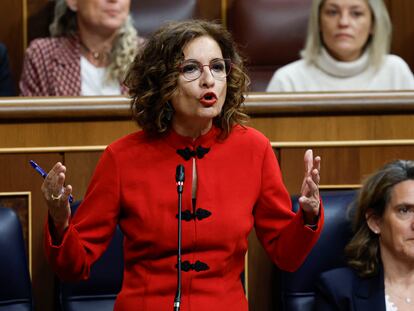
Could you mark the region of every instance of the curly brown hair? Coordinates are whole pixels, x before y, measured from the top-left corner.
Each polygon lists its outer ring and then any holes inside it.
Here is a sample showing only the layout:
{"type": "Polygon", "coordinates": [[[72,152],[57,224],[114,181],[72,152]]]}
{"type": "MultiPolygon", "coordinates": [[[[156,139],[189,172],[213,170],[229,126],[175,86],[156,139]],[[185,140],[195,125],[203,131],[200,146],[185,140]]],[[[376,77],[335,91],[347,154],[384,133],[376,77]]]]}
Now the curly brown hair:
{"type": "Polygon", "coordinates": [[[146,44],[145,48],[140,51],[129,69],[125,82],[131,97],[131,108],[133,117],[140,127],[148,134],[152,136],[159,136],[166,132],[171,126],[171,118],[172,108],[169,102],[178,87],[179,66],[184,59],[183,49],[187,43],[198,37],[209,36],[217,42],[221,49],[224,58],[230,58],[233,66],[227,78],[227,95],[220,115],[213,119],[213,124],[222,130],[222,137],[228,136],[234,124],[242,124],[249,118],[243,111],[244,95],[247,90],[249,80],[246,74],[242,58],[236,48],[230,33],[219,24],[200,20],[190,20],[188,21],[174,22],[166,24],[153,34],[146,44]]]}
{"type": "Polygon", "coordinates": [[[345,252],[347,256],[349,265],[357,271],[360,276],[367,277],[377,274],[381,260],[379,248],[379,239],[378,235],[372,232],[369,227],[367,221],[367,212],[371,210],[375,216],[382,217],[389,202],[390,202],[393,188],[397,184],[407,180],[414,180],[414,161],[396,160],[386,165],[365,180],[361,189],[356,203],[352,206],[350,211],[354,213],[353,218],[353,224],[354,236],[345,248],[345,252]]]}

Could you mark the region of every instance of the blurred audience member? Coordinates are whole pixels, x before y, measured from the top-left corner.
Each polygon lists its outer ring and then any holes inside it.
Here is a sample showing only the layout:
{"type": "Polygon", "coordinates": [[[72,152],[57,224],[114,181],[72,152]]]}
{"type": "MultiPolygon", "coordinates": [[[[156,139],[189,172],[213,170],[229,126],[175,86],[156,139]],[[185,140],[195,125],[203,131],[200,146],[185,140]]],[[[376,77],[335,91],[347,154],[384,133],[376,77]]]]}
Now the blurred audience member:
{"type": "Polygon", "coordinates": [[[139,38],[129,15],[130,0],[56,0],[54,20],[50,26],[51,38],[36,39],[30,45],[26,53],[20,84],[20,91],[22,96],[68,96],[91,95],[118,95],[127,91],[125,87],[121,85],[126,71],[144,40],[139,38]]]}
{"type": "Polygon", "coordinates": [[[354,236],[345,249],[347,255],[350,268],[341,268],[329,271],[322,274],[318,287],[316,303],[316,311],[339,310],[363,311],[367,310],[386,311],[401,311],[414,310],[414,162],[399,160],[388,164],[368,178],[362,188],[354,212],[354,236]]]}
{"type": "Polygon", "coordinates": [[[0,43],[0,96],[15,96],[15,90],[11,73],[10,68],[8,56],[7,49],[4,44],[0,43]]]}
{"type": "Polygon", "coordinates": [[[390,46],[391,32],[391,22],[386,8],[382,0],[313,0],[305,49],[301,53],[302,59],[287,65],[276,71],[267,87],[267,91],[283,91],[287,92],[364,90],[389,90],[414,89],[414,78],[407,64],[398,56],[388,54],[390,46]]]}

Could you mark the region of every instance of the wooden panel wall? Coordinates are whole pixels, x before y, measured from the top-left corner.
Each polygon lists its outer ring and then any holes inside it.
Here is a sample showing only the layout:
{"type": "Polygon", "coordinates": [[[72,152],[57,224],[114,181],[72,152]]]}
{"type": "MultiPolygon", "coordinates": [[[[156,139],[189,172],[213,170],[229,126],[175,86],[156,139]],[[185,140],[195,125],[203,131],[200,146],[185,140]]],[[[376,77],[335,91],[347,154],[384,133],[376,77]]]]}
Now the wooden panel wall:
{"type": "MultiPolygon", "coordinates": [[[[360,184],[363,179],[386,163],[393,160],[400,159],[414,160],[414,145],[399,145],[396,141],[396,145],[388,146],[381,146],[380,144],[375,146],[365,146],[321,147],[314,147],[314,153],[320,155],[322,159],[321,170],[321,186],[344,185],[355,185],[360,184]]],[[[290,193],[294,194],[300,192],[300,187],[303,177],[303,155],[306,149],[305,147],[297,148],[282,147],[280,159],[281,167],[285,177],[285,183],[290,193]]],[[[313,147],[310,144],[309,148],[313,147]]]]}
{"type": "Polygon", "coordinates": [[[374,115],[372,116],[341,116],[334,118],[330,116],[300,117],[289,116],[289,117],[278,118],[277,122],[274,122],[273,118],[261,117],[252,119],[252,125],[268,135],[269,138],[274,141],[294,141],[297,137],[301,137],[304,141],[323,140],[331,141],[336,140],[340,137],[345,140],[356,140],[375,139],[375,137],[383,137],[383,139],[388,139],[395,138],[395,133],[399,133],[399,139],[410,139],[414,137],[414,129],[406,127],[406,125],[414,122],[414,116],[410,115],[397,115],[390,119],[383,116],[374,115]]]}
{"type": "Polygon", "coordinates": [[[54,8],[55,0],[27,0],[27,44],[32,40],[36,38],[49,36],[48,29],[49,25],[52,21],[52,16],[54,8]]]}
{"type": "Polygon", "coordinates": [[[66,177],[68,182],[73,185],[73,195],[75,200],[80,200],[84,197],[91,178],[96,166],[102,152],[103,151],[91,151],[89,152],[66,152],[64,158],[64,162],[67,169],[67,173],[66,177]]]}
{"type": "Polygon", "coordinates": [[[387,5],[393,25],[393,38],[392,43],[391,52],[400,56],[408,63],[412,71],[414,71],[414,27],[412,21],[412,12],[414,12],[414,1],[400,0],[388,0],[387,5]]]}
{"type": "Polygon", "coordinates": [[[59,122],[55,123],[33,122],[20,124],[17,134],[15,124],[0,124],[0,135],[3,147],[26,147],[41,146],[45,147],[52,146],[60,146],[97,145],[108,144],[118,138],[125,134],[136,130],[137,126],[131,121],[127,122],[123,121],[106,121],[96,122],[98,121],[85,122],[81,121],[77,122],[59,122]],[[28,141],[27,137],[32,137],[28,141]]]}
{"type": "Polygon", "coordinates": [[[223,0],[198,0],[198,17],[202,19],[213,20],[220,21],[222,17],[221,11],[222,5],[223,0]]]}

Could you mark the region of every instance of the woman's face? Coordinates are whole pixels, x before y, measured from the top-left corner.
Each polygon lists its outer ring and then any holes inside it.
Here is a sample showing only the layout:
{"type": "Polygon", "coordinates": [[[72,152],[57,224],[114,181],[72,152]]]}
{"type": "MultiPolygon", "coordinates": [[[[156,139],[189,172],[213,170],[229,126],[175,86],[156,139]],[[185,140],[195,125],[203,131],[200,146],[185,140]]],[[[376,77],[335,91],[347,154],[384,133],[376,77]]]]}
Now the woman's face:
{"type": "Polygon", "coordinates": [[[220,114],[226,98],[227,84],[227,80],[223,71],[225,71],[222,52],[217,42],[209,36],[202,36],[194,39],[185,45],[183,49],[184,59],[181,66],[177,89],[170,102],[175,110],[172,122],[174,129],[185,128],[193,129],[200,128],[209,129],[212,123],[212,119],[220,114]],[[200,72],[199,65],[203,66],[199,77],[193,80],[191,79],[197,76],[196,71],[200,72]]]}
{"type": "Polygon", "coordinates": [[[370,8],[366,0],[325,0],[320,10],[320,29],[323,42],[325,47],[331,55],[331,56],[340,61],[348,62],[358,59],[362,53],[373,27],[373,22],[370,8]]]}
{"type": "Polygon", "coordinates": [[[388,257],[399,258],[411,262],[414,260],[414,180],[407,180],[394,186],[391,193],[391,199],[385,209],[383,216],[374,223],[372,224],[377,232],[379,232],[381,252],[382,257],[388,257]]]}
{"type": "Polygon", "coordinates": [[[78,21],[79,27],[87,27],[100,33],[106,33],[110,34],[117,31],[125,22],[129,13],[130,5],[130,0],[66,0],[68,7],[77,12],[78,21]]]}

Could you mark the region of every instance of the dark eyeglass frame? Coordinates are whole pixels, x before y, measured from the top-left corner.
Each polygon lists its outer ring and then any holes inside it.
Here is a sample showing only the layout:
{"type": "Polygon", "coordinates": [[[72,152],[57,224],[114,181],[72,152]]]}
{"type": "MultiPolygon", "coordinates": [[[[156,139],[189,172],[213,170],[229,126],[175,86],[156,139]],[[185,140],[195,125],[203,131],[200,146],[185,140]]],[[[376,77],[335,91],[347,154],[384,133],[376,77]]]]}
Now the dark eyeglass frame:
{"type": "Polygon", "coordinates": [[[183,61],[178,67],[180,74],[182,74],[185,80],[189,82],[194,81],[201,77],[204,71],[205,66],[209,67],[209,70],[211,74],[214,79],[222,81],[223,80],[229,75],[233,66],[233,63],[232,63],[230,58],[218,58],[211,60],[209,64],[203,64],[198,61],[194,59],[188,59],[183,61]],[[184,71],[184,67],[188,64],[196,64],[198,67],[200,73],[198,77],[192,78],[188,78],[186,77],[186,73],[184,71]],[[212,65],[223,60],[225,67],[225,76],[221,77],[216,77],[214,71],[212,71],[212,65]]]}

